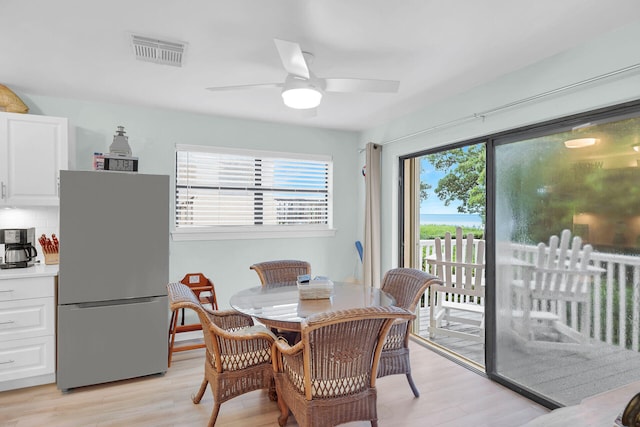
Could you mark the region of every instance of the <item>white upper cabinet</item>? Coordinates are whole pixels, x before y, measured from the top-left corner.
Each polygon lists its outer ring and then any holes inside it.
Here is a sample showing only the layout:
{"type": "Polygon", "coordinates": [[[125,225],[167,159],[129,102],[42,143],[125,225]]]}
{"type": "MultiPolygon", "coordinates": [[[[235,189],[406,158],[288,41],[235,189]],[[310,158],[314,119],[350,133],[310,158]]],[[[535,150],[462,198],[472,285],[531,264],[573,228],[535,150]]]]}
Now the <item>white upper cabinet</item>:
{"type": "Polygon", "coordinates": [[[24,114],[8,113],[0,113],[0,205],[15,206],[28,206],[59,205],[59,170],[68,168],[68,120],[63,118],[24,114]]]}

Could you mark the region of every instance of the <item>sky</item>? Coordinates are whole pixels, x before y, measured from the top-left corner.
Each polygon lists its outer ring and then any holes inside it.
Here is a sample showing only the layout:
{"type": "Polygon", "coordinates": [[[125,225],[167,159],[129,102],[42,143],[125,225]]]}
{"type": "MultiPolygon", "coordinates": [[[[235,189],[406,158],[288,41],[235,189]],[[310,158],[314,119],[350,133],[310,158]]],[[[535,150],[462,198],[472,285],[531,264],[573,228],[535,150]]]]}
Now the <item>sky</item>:
{"type": "Polygon", "coordinates": [[[428,191],[429,195],[428,199],[420,203],[420,214],[458,214],[457,207],[460,203],[452,203],[448,206],[445,206],[443,201],[440,200],[434,192],[434,190],[437,186],[438,181],[444,176],[444,172],[436,171],[430,163],[423,157],[421,160],[421,166],[422,166],[420,178],[422,182],[427,182],[433,187],[428,191]]]}

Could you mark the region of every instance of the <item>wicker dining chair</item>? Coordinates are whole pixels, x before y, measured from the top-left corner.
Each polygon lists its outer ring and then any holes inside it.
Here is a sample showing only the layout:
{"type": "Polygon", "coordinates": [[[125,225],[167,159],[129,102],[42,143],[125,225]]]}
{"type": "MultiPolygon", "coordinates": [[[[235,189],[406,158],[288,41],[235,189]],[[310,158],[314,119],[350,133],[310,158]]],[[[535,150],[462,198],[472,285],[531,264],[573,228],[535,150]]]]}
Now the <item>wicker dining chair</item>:
{"type": "Polygon", "coordinates": [[[274,261],[268,261],[254,264],[250,266],[250,269],[255,270],[258,275],[262,285],[271,284],[280,284],[295,285],[299,275],[311,274],[311,267],[309,263],[305,261],[293,260],[276,260],[274,261]]]}
{"type": "Polygon", "coordinates": [[[291,410],[299,426],[332,426],[352,421],[369,420],[373,427],[377,426],[376,390],[375,383],[379,360],[385,338],[394,321],[398,320],[409,321],[416,316],[401,308],[393,306],[381,307],[376,306],[315,314],[301,323],[301,340],[292,347],[284,340],[275,341],[272,356],[280,414],[278,421],[280,426],[285,426],[291,410]]]}
{"type": "Polygon", "coordinates": [[[254,325],[252,318],[230,310],[209,310],[203,306],[189,287],[181,283],[170,283],[167,287],[169,296],[174,302],[177,308],[188,308],[196,311],[203,327],[206,355],[204,365],[204,378],[197,393],[192,399],[195,404],[199,403],[205,392],[210,383],[214,404],[208,427],[214,426],[222,403],[245,393],[259,389],[268,389],[272,392],[273,374],[271,359],[271,347],[276,337],[266,328],[260,325],[254,325]]]}
{"type": "MultiPolygon", "coordinates": [[[[432,285],[443,283],[439,278],[431,274],[416,269],[406,268],[398,268],[387,271],[383,279],[381,289],[395,298],[397,306],[403,308],[412,313],[416,310],[417,305],[427,289],[432,285]]],[[[419,398],[419,392],[411,376],[411,370],[409,350],[408,346],[411,327],[413,322],[402,319],[394,323],[385,341],[377,374],[379,378],[389,375],[400,374],[405,374],[414,396],[419,398]]]]}

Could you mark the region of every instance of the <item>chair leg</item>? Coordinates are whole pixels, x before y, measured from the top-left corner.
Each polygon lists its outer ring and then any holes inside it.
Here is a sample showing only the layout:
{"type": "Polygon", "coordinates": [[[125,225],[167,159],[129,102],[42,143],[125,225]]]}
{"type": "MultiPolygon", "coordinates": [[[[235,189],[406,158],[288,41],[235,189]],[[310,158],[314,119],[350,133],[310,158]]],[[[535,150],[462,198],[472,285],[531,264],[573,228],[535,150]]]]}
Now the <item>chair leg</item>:
{"type": "Polygon", "coordinates": [[[369,421],[371,422],[371,427],[378,427],[378,425],[377,420],[373,420],[369,421]]]}
{"type": "Polygon", "coordinates": [[[220,403],[215,402],[214,405],[210,419],[208,425],[208,427],[214,427],[220,408],[220,403]]]}
{"type": "Polygon", "coordinates": [[[168,359],[168,367],[171,367],[172,356],[175,340],[176,330],[178,317],[175,310],[171,315],[170,325],[169,332],[169,336],[168,359]]]}
{"type": "Polygon", "coordinates": [[[203,396],[206,390],[208,383],[207,379],[205,377],[202,382],[198,392],[196,395],[192,396],[192,399],[193,403],[198,404],[203,396]]]}
{"type": "Polygon", "coordinates": [[[436,337],[436,329],[440,326],[439,323],[438,318],[437,320],[432,310],[430,314],[431,318],[430,317],[429,337],[431,339],[435,339],[436,337]]]}
{"type": "Polygon", "coordinates": [[[420,397],[420,393],[415,384],[410,373],[407,373],[406,376],[408,382],[414,395],[416,398],[420,397]]]}
{"type": "Polygon", "coordinates": [[[270,381],[270,383],[268,391],[268,396],[271,401],[277,402],[278,398],[277,397],[277,392],[275,384],[275,380],[272,378],[270,381]]]}
{"type": "Polygon", "coordinates": [[[278,398],[277,403],[281,413],[279,417],[278,418],[278,423],[280,427],[286,426],[289,415],[289,409],[288,407],[282,398],[278,398]]]}

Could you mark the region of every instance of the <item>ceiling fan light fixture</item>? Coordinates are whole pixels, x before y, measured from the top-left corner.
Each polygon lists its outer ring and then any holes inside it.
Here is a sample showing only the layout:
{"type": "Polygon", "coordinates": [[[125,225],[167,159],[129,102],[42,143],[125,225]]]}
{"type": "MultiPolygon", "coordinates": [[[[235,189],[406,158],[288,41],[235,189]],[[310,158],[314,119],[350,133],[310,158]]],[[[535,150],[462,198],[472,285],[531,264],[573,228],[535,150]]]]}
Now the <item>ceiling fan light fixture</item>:
{"type": "Polygon", "coordinates": [[[598,138],[578,138],[576,139],[571,139],[564,142],[565,147],[573,149],[574,148],[582,148],[595,145],[598,140],[596,139],[598,138]]]}
{"type": "Polygon", "coordinates": [[[302,87],[300,88],[285,88],[282,92],[282,97],[285,105],[294,109],[309,109],[317,107],[320,103],[322,98],[322,93],[317,89],[310,87],[302,87]]]}
{"type": "Polygon", "coordinates": [[[313,75],[308,79],[289,74],[286,80],[281,94],[285,105],[294,109],[311,109],[315,108],[320,104],[323,94],[323,88],[321,82],[313,75]]]}

